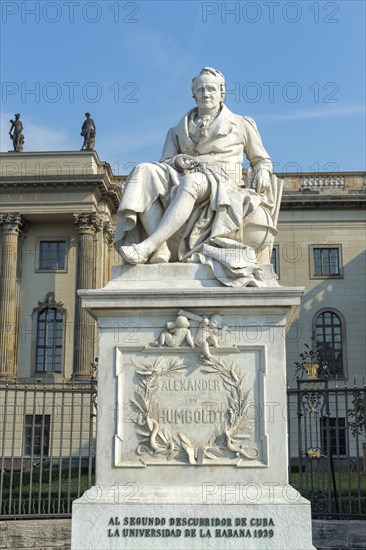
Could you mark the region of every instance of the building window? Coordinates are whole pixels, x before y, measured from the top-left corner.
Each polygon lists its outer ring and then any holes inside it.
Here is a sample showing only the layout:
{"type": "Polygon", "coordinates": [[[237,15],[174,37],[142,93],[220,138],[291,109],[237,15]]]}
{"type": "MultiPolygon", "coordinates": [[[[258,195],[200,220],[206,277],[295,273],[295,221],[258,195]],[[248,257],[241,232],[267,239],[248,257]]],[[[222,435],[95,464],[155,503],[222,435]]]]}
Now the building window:
{"type": "Polygon", "coordinates": [[[63,364],[63,341],[64,323],[66,312],[62,304],[55,301],[54,293],[48,293],[43,301],[39,303],[38,307],[33,310],[33,314],[37,312],[36,323],[35,369],[36,373],[61,373],[63,364]]]}
{"type": "Polygon", "coordinates": [[[315,335],[315,340],[318,352],[320,353],[324,362],[327,366],[332,377],[344,377],[344,366],[343,362],[344,354],[344,346],[343,342],[344,338],[344,325],[342,322],[340,315],[332,311],[325,310],[316,316],[314,329],[315,335]]]}
{"type": "Polygon", "coordinates": [[[279,277],[279,246],[274,244],[271,255],[270,262],[276,275],[279,277]]]}
{"type": "Polygon", "coordinates": [[[49,446],[50,424],[50,415],[38,415],[25,415],[24,442],[24,454],[27,456],[49,456],[49,446]]]}
{"type": "Polygon", "coordinates": [[[341,249],[340,245],[330,246],[318,246],[311,246],[312,250],[311,259],[312,267],[311,272],[313,277],[327,277],[338,278],[342,276],[341,269],[341,249]]]}
{"type": "Polygon", "coordinates": [[[331,417],[329,418],[320,418],[320,422],[322,445],[322,450],[324,454],[328,454],[328,440],[329,438],[331,454],[335,456],[345,455],[347,454],[346,441],[346,433],[345,418],[339,417],[337,418],[331,417]],[[328,428],[329,430],[329,437],[328,434],[328,428]]]}
{"type": "Polygon", "coordinates": [[[39,270],[51,271],[64,270],[66,269],[66,240],[39,240],[39,270]]]}
{"type": "Polygon", "coordinates": [[[36,362],[36,372],[61,372],[62,368],[62,350],[63,316],[61,312],[52,308],[46,308],[38,315],[37,326],[36,362]]]}

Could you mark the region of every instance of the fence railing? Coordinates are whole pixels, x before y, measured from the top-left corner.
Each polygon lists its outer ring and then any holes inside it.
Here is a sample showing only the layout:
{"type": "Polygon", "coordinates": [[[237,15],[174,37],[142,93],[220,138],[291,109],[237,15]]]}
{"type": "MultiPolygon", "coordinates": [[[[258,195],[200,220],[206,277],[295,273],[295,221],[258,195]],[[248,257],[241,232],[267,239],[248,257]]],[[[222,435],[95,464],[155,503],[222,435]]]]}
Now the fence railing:
{"type": "Polygon", "coordinates": [[[297,488],[301,494],[311,502],[313,518],[353,519],[366,517],[366,436],[365,429],[366,407],[366,387],[348,387],[344,384],[330,384],[327,380],[299,381],[296,389],[288,389],[288,423],[290,458],[290,469],[289,476],[290,484],[297,488]]]}
{"type": "Polygon", "coordinates": [[[12,382],[0,383],[0,518],[37,517],[70,517],[72,501],[82,495],[85,490],[91,486],[94,480],[95,460],[95,408],[96,384],[94,380],[80,382],[48,385],[12,382]]]}
{"type": "MultiPolygon", "coordinates": [[[[14,382],[0,383],[0,518],[71,517],[72,502],[94,483],[95,453],[96,381],[91,380],[80,383],[69,383],[49,385],[27,384],[14,382]]],[[[290,482],[305,497],[311,501],[313,518],[358,518],[366,516],[366,438],[365,429],[366,407],[366,387],[330,387],[326,380],[298,381],[297,388],[288,390],[288,415],[290,482]]]]}

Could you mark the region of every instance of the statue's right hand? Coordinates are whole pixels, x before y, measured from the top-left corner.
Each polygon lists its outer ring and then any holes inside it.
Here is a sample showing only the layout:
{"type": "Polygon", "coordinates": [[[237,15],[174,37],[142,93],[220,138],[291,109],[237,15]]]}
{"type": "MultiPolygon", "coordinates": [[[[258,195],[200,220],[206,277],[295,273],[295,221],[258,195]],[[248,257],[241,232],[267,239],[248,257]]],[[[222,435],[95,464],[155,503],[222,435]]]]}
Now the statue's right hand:
{"type": "Polygon", "coordinates": [[[174,157],[174,164],[176,168],[180,171],[190,170],[194,168],[198,163],[196,159],[195,158],[185,154],[179,154],[174,157]]]}

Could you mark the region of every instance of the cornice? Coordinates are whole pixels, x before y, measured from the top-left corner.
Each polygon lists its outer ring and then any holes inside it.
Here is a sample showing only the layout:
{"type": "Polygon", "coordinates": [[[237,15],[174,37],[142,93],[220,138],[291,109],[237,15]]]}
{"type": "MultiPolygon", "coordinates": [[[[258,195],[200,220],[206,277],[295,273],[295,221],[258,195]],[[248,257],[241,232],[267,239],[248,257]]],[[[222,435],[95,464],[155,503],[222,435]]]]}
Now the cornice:
{"type": "Polygon", "coordinates": [[[330,195],[332,194],[300,193],[302,192],[294,193],[284,192],[281,203],[281,210],[292,209],[361,209],[365,208],[366,202],[366,195],[364,191],[348,193],[346,192],[330,195]]]}
{"type": "Polygon", "coordinates": [[[103,200],[110,200],[116,210],[118,208],[121,198],[121,189],[120,185],[110,182],[110,177],[106,174],[87,174],[83,175],[66,175],[36,176],[9,176],[0,180],[0,192],[5,191],[9,193],[9,191],[30,190],[34,191],[40,189],[45,190],[50,189],[63,191],[67,190],[71,192],[83,189],[95,190],[97,187],[103,200]]]}

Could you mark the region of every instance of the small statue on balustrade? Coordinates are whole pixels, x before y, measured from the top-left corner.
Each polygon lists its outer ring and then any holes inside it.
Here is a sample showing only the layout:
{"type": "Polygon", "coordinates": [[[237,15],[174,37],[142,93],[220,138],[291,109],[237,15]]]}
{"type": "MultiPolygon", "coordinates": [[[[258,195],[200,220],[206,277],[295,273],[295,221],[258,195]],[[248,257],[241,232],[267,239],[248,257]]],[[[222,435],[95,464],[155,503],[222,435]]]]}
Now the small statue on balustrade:
{"type": "Polygon", "coordinates": [[[91,113],[85,113],[86,119],[83,124],[81,130],[81,134],[84,138],[84,142],[82,146],[81,150],[93,150],[95,145],[96,128],[94,120],[91,117],[91,113]]]}
{"type": "Polygon", "coordinates": [[[23,125],[20,119],[20,115],[18,112],[15,116],[15,120],[12,119],[10,120],[11,126],[9,133],[10,139],[12,140],[13,144],[14,151],[19,152],[23,152],[24,141],[25,141],[23,133],[23,125]]]}

